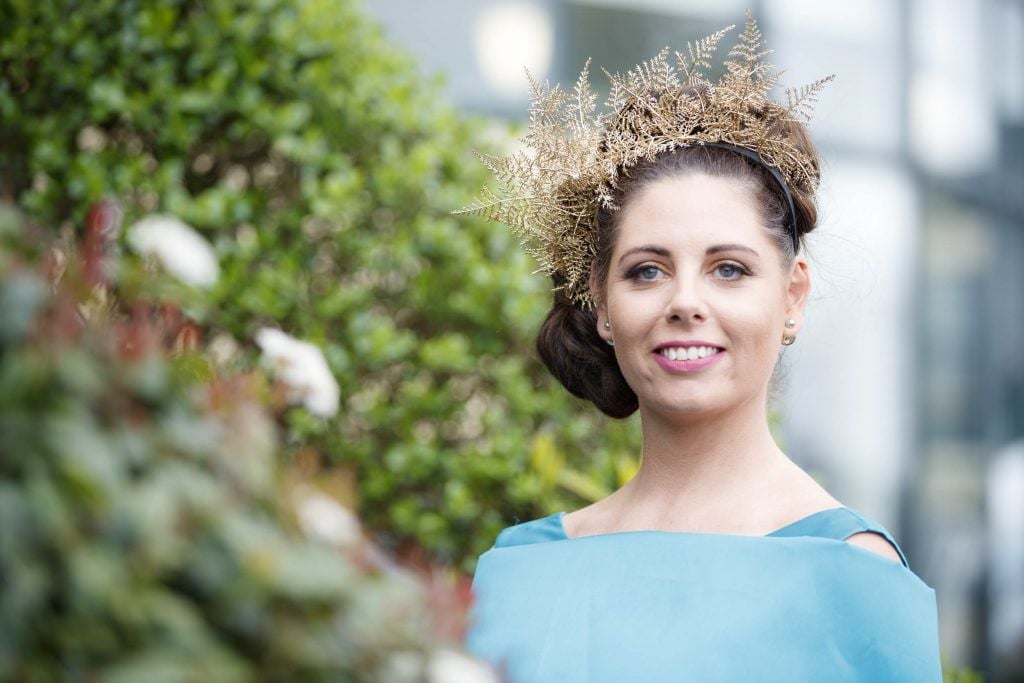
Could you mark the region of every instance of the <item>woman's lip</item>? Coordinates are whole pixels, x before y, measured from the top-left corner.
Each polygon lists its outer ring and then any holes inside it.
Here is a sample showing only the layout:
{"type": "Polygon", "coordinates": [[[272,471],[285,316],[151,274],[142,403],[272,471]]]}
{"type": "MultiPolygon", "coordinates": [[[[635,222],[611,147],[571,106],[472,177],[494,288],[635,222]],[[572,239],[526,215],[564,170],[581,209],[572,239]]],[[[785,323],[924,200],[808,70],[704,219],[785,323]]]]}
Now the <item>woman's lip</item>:
{"type": "Polygon", "coordinates": [[[717,348],[723,348],[713,343],[701,340],[694,340],[676,341],[675,340],[661,343],[654,349],[657,350],[673,347],[682,347],[701,346],[717,348]]]}
{"type": "Polygon", "coordinates": [[[702,369],[716,362],[727,352],[723,349],[712,355],[692,360],[671,360],[658,351],[652,352],[656,360],[667,370],[671,372],[690,372],[702,369]]]}

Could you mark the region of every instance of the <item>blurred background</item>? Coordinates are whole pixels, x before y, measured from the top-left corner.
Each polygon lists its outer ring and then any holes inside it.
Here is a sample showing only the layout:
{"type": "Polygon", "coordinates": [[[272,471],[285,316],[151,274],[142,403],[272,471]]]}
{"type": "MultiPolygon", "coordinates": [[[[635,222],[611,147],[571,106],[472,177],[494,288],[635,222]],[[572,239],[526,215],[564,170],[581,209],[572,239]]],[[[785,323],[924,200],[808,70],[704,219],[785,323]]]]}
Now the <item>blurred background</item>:
{"type": "Polygon", "coordinates": [[[786,86],[798,86],[834,72],[838,78],[823,91],[810,126],[824,158],[820,227],[808,247],[815,287],[800,341],[786,352],[787,377],[779,430],[788,453],[840,499],[882,522],[897,535],[915,570],[938,594],[943,653],[952,661],[995,672],[998,663],[1024,677],[1024,169],[1024,4],[1018,0],[871,0],[855,3],[824,3],[807,0],[665,0],[459,1],[425,4],[411,0],[368,3],[395,41],[419,54],[425,68],[446,74],[450,93],[463,109],[520,122],[527,108],[524,65],[537,77],[569,85],[590,56],[596,88],[604,82],[598,67],[622,72],[666,46],[677,49],[729,24],[742,28],[744,8],[752,8],[786,86]]]}
{"type": "Polygon", "coordinates": [[[754,13],[785,86],[799,86],[831,73],[810,125],[824,159],[819,225],[808,245],[814,288],[801,338],[784,353],[783,388],[771,420],[784,450],[841,500],[892,530],[917,574],[936,590],[946,681],[1024,681],[1024,267],[1024,2],[1015,0],[871,0],[844,4],[789,0],[444,0],[181,0],[0,3],[0,678],[12,680],[139,680],[156,672],[182,680],[493,681],[459,652],[475,560],[509,524],[583,506],[624,484],[638,467],[638,422],[608,420],[552,382],[531,347],[551,299],[547,286],[506,228],[449,212],[467,204],[488,177],[472,150],[502,153],[522,134],[528,102],[524,66],[541,79],[571,84],[589,56],[594,86],[668,46],[676,49],[754,13]]]}

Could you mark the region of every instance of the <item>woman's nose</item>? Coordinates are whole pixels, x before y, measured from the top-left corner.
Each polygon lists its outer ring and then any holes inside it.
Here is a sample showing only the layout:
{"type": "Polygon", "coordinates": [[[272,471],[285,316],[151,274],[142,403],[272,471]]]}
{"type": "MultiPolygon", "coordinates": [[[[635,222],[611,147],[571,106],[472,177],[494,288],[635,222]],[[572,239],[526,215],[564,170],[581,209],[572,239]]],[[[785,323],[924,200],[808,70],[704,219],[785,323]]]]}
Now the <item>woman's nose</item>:
{"type": "Polygon", "coordinates": [[[693,276],[677,276],[671,283],[666,304],[666,319],[671,320],[680,320],[703,319],[707,318],[707,304],[703,282],[699,275],[693,276]]]}

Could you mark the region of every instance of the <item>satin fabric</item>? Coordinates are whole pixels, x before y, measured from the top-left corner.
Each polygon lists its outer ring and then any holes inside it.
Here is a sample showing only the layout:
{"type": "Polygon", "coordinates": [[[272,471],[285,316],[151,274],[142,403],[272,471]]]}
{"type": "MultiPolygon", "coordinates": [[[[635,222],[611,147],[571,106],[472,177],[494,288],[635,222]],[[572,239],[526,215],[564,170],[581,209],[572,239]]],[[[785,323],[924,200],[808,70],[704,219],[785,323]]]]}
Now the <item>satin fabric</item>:
{"type": "Polygon", "coordinates": [[[474,598],[466,642],[468,651],[498,667],[512,683],[578,683],[758,681],[899,682],[941,683],[936,592],[911,571],[902,551],[883,526],[846,506],[818,512],[763,537],[691,532],[631,531],[567,538],[561,520],[565,512],[505,528],[491,549],[480,555],[472,584],[474,598]],[[897,562],[843,541],[858,531],[875,531],[893,542],[903,562],[897,562]]]}

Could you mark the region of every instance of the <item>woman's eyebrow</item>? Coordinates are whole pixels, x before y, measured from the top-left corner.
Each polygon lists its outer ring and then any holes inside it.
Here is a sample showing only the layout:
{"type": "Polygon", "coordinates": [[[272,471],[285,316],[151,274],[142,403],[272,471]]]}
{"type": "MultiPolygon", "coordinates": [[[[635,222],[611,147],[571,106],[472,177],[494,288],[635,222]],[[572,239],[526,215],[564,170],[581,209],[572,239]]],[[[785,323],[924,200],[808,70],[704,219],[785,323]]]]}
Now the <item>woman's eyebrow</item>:
{"type": "Polygon", "coordinates": [[[759,258],[758,252],[747,246],[740,244],[733,243],[731,244],[720,244],[709,247],[706,251],[706,255],[710,255],[716,253],[724,251],[743,251],[748,252],[759,258]]]}
{"type": "Polygon", "coordinates": [[[643,245],[630,249],[623,253],[619,260],[620,265],[629,255],[640,252],[648,252],[667,257],[671,255],[671,252],[667,249],[654,245],[643,245]]]}
{"type": "MultiPolygon", "coordinates": [[[[750,253],[759,258],[758,252],[750,247],[740,244],[733,243],[729,244],[720,244],[709,247],[706,251],[706,256],[725,251],[744,251],[750,253]]],[[[619,263],[620,263],[632,254],[640,252],[647,252],[656,254],[665,257],[671,256],[670,250],[654,245],[643,245],[628,250],[620,256],[619,263]]]]}

